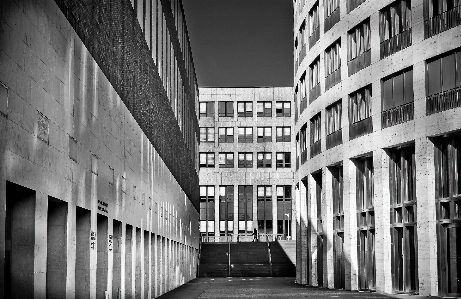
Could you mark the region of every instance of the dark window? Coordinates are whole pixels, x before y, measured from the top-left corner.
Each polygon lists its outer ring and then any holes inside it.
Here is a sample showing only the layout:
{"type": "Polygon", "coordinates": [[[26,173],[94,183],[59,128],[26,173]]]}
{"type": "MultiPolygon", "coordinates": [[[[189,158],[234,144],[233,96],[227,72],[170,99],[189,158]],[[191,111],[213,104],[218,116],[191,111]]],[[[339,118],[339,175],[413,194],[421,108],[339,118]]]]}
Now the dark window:
{"type": "Polygon", "coordinates": [[[327,90],[333,86],[341,81],[340,69],[341,65],[341,41],[339,40],[333,44],[325,50],[325,57],[324,61],[325,69],[325,90],[327,90]]]}
{"type": "Polygon", "coordinates": [[[442,32],[446,31],[457,26],[461,25],[460,4],[458,0],[424,0],[423,8],[424,26],[424,38],[429,38],[442,32]]]}
{"type": "Polygon", "coordinates": [[[238,116],[241,117],[252,117],[253,115],[253,103],[251,102],[238,102],[237,104],[238,116]]]}
{"type": "Polygon", "coordinates": [[[340,18],[340,1],[338,0],[324,0],[324,15],[325,19],[324,24],[324,32],[326,32],[330,29],[337,23],[339,22],[340,18]]]}
{"type": "Polygon", "coordinates": [[[272,140],[272,128],[270,127],[258,127],[257,130],[257,141],[258,143],[267,142],[271,142],[272,140]]]}
{"type": "Polygon", "coordinates": [[[214,102],[200,102],[200,117],[213,117],[214,115],[214,102]]]}
{"type": "Polygon", "coordinates": [[[272,102],[257,102],[257,116],[260,117],[271,117],[272,115],[272,102]]]}
{"type": "Polygon", "coordinates": [[[366,19],[365,21],[359,24],[352,29],[348,33],[348,47],[347,51],[348,67],[348,72],[349,76],[367,67],[371,64],[371,55],[370,48],[371,50],[370,38],[371,34],[370,29],[370,20],[366,19]]]}
{"type": "Polygon", "coordinates": [[[319,72],[320,74],[320,56],[319,56],[310,64],[309,69],[309,90],[313,89],[316,86],[320,83],[319,72]]]}
{"type": "Polygon", "coordinates": [[[200,163],[200,167],[209,168],[214,168],[215,166],[215,153],[200,153],[199,156],[200,163]]]}
{"type": "Polygon", "coordinates": [[[346,5],[347,13],[349,13],[356,8],[366,1],[367,0],[347,0],[346,5]]]}
{"type": "Polygon", "coordinates": [[[311,158],[317,155],[321,152],[321,114],[319,113],[312,118],[311,117],[310,124],[310,154],[311,158]]]}
{"type": "Polygon", "coordinates": [[[388,150],[389,156],[389,187],[390,195],[391,245],[392,253],[391,265],[393,280],[393,289],[397,292],[415,292],[418,286],[417,277],[417,255],[416,220],[416,194],[415,147],[411,146],[398,149],[392,149],[388,150]]]}
{"type": "Polygon", "coordinates": [[[349,122],[352,124],[360,121],[366,119],[371,116],[371,102],[372,92],[371,85],[368,86],[357,91],[349,95],[349,122]]]}
{"type": "Polygon", "coordinates": [[[260,201],[272,201],[272,187],[270,186],[257,186],[257,200],[260,201]]]}
{"type": "Polygon", "coordinates": [[[253,186],[249,185],[250,186],[244,185],[238,185],[238,217],[239,223],[238,228],[239,232],[248,232],[253,230],[251,221],[253,220],[253,186]]]}
{"type": "Polygon", "coordinates": [[[380,11],[379,20],[380,24],[379,27],[379,31],[381,47],[381,58],[386,57],[411,45],[411,30],[412,26],[411,19],[411,0],[398,0],[380,11]]]}
{"type": "Polygon", "coordinates": [[[271,158],[272,156],[270,152],[259,152],[261,153],[257,153],[257,168],[271,168],[272,164],[271,162],[272,158],[271,158]]]}
{"type": "Polygon", "coordinates": [[[220,220],[224,222],[224,226],[222,230],[231,233],[233,232],[233,226],[234,206],[233,208],[234,202],[234,186],[230,185],[220,185],[219,188],[219,202],[220,200],[219,209],[219,216],[220,220]]]}
{"type": "Polygon", "coordinates": [[[279,168],[290,168],[291,166],[291,153],[289,152],[278,152],[280,153],[276,153],[276,167],[279,168]]]}
{"type": "Polygon", "coordinates": [[[290,117],[291,115],[291,103],[289,102],[276,102],[276,117],[290,117]]]}
{"type": "Polygon", "coordinates": [[[239,127],[238,130],[238,142],[241,143],[252,143],[253,141],[253,128],[251,127],[239,127]]]}
{"type": "Polygon", "coordinates": [[[200,127],[200,142],[213,142],[215,141],[215,137],[214,135],[215,131],[214,127],[200,127]]]}
{"type": "Polygon", "coordinates": [[[200,220],[204,221],[209,220],[214,220],[215,218],[215,202],[215,193],[214,186],[200,186],[200,220]]]}
{"type": "Polygon", "coordinates": [[[413,101],[413,70],[411,69],[405,71],[394,74],[390,77],[383,79],[382,106],[382,110],[385,111],[413,101]]]}
{"type": "Polygon", "coordinates": [[[234,166],[234,154],[232,153],[225,153],[221,152],[220,154],[219,152],[219,167],[222,168],[233,168],[234,166]]]}
{"type": "Polygon", "coordinates": [[[319,19],[319,5],[317,1],[313,6],[309,12],[308,20],[309,24],[309,50],[319,39],[320,35],[319,24],[320,24],[319,19]]]}
{"type": "Polygon", "coordinates": [[[233,101],[225,101],[223,102],[218,102],[218,113],[219,117],[233,117],[234,115],[233,101]]]}
{"type": "Polygon", "coordinates": [[[341,130],[342,108],[342,102],[340,99],[339,101],[333,104],[326,108],[326,131],[327,135],[329,135],[339,130],[341,130]]]}
{"type": "Polygon", "coordinates": [[[238,167],[241,168],[252,168],[253,166],[253,153],[240,153],[242,152],[238,153],[238,167]]]}
{"type": "Polygon", "coordinates": [[[233,143],[234,141],[234,128],[230,127],[221,127],[218,129],[219,143],[233,143]]]}
{"type": "Polygon", "coordinates": [[[291,127],[277,127],[276,130],[276,142],[290,142],[291,140],[291,127]]]}
{"type": "Polygon", "coordinates": [[[375,286],[376,278],[375,245],[375,226],[374,203],[373,170],[373,157],[355,159],[356,171],[356,197],[358,240],[358,249],[359,289],[368,290],[373,290],[377,287],[375,286]]]}

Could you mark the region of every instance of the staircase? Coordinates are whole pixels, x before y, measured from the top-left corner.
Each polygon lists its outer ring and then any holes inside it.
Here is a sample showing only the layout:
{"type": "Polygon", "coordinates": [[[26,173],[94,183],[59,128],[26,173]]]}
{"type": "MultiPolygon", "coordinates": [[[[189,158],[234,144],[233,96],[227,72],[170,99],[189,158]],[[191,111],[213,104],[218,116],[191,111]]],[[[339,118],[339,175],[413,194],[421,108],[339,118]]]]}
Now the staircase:
{"type": "Polygon", "coordinates": [[[228,254],[229,244],[227,243],[222,244],[220,243],[202,243],[200,256],[199,275],[201,277],[225,277],[229,276],[229,258],[228,254]]]}
{"type": "Polygon", "coordinates": [[[295,241],[279,241],[275,242],[261,242],[217,243],[202,243],[201,248],[199,271],[199,277],[273,277],[277,276],[282,277],[290,277],[295,276],[295,257],[296,253],[295,248],[295,241]]]}

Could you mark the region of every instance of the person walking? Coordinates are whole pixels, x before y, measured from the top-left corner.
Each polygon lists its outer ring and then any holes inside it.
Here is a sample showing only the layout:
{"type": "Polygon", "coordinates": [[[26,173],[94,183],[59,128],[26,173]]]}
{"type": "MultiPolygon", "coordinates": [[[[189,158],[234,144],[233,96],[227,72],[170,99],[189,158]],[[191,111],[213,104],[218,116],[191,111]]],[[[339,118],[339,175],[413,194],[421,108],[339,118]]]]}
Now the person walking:
{"type": "Polygon", "coordinates": [[[255,227],[252,236],[253,234],[253,241],[251,242],[258,242],[258,234],[256,229],[255,227]]]}

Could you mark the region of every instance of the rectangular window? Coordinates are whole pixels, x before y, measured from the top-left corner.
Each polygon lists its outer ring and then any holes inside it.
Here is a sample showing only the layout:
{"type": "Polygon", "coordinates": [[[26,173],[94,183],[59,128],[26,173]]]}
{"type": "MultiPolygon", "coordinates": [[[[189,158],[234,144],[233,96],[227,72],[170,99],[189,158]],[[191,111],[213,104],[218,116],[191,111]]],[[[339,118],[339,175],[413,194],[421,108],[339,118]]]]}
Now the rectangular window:
{"type": "Polygon", "coordinates": [[[260,201],[272,201],[272,187],[270,186],[263,186],[259,185],[258,187],[257,185],[257,200],[260,201]]]}
{"type": "Polygon", "coordinates": [[[312,118],[311,117],[310,124],[310,144],[311,158],[315,156],[321,152],[321,113],[319,113],[312,118]]]}
{"type": "Polygon", "coordinates": [[[200,111],[199,116],[202,117],[213,117],[214,115],[214,102],[200,102],[200,111]]]}
{"type": "Polygon", "coordinates": [[[319,40],[320,34],[319,26],[320,22],[319,21],[319,5],[318,0],[313,6],[309,12],[308,20],[309,24],[309,49],[319,40]]]}
{"type": "Polygon", "coordinates": [[[347,13],[349,13],[360,5],[366,1],[367,0],[347,0],[346,5],[347,13]]]}
{"type": "Polygon", "coordinates": [[[458,50],[442,54],[442,55],[427,61],[426,68],[426,111],[427,115],[455,108],[461,106],[461,101],[457,100],[459,91],[461,86],[461,49],[456,49],[458,50]]]}
{"type": "Polygon", "coordinates": [[[372,93],[371,84],[349,95],[349,122],[352,124],[361,121],[370,117],[371,115],[371,101],[372,93]]]}
{"type": "Polygon", "coordinates": [[[238,130],[238,142],[241,143],[252,143],[253,141],[253,128],[251,127],[239,127],[238,130]]]}
{"type": "Polygon", "coordinates": [[[342,100],[340,100],[326,108],[326,131],[327,135],[331,134],[341,129],[342,107],[342,100]]]}
{"type": "Polygon", "coordinates": [[[219,167],[222,168],[233,168],[234,166],[234,153],[226,153],[220,152],[219,155],[219,167]]]}
{"type": "Polygon", "coordinates": [[[238,102],[237,104],[238,116],[241,117],[252,117],[253,115],[253,103],[251,102],[238,102]]]}
{"type": "Polygon", "coordinates": [[[223,231],[230,232],[234,231],[233,230],[234,204],[234,186],[230,185],[220,185],[219,188],[219,217],[220,221],[225,221],[223,231]]]}
{"type": "Polygon", "coordinates": [[[260,152],[258,153],[257,154],[257,168],[271,168],[272,166],[271,159],[272,161],[272,156],[270,152],[260,152]]]}
{"type": "Polygon", "coordinates": [[[277,201],[291,201],[292,199],[292,186],[290,185],[279,185],[275,187],[277,188],[276,189],[277,201]]]}
{"type": "Polygon", "coordinates": [[[200,220],[202,221],[206,221],[211,220],[212,222],[215,218],[215,187],[213,186],[200,186],[200,220]]]}
{"type": "Polygon", "coordinates": [[[257,141],[258,143],[267,142],[271,142],[272,140],[272,128],[270,127],[258,127],[257,130],[258,135],[257,137],[257,141]]]}
{"type": "Polygon", "coordinates": [[[413,119],[413,70],[409,69],[392,75],[382,80],[382,108],[383,114],[382,116],[383,128],[408,121],[413,119]]]}
{"type": "Polygon", "coordinates": [[[233,103],[232,101],[221,101],[223,102],[218,102],[218,116],[221,117],[232,117],[234,116],[234,112],[233,103]]]}
{"type": "Polygon", "coordinates": [[[215,135],[214,137],[215,129],[214,127],[200,127],[200,142],[214,142],[215,140],[215,135]]]}
{"type": "Polygon", "coordinates": [[[341,122],[342,116],[342,100],[339,100],[326,108],[326,150],[343,143],[342,142],[341,122]]]}
{"type": "Polygon", "coordinates": [[[341,74],[340,70],[341,64],[341,41],[339,40],[333,44],[325,50],[325,57],[324,61],[325,69],[325,90],[327,90],[341,81],[341,74]]]}
{"type": "Polygon", "coordinates": [[[203,152],[199,154],[200,166],[200,167],[209,168],[214,168],[215,166],[215,153],[203,153],[203,152]]]}
{"type": "Polygon", "coordinates": [[[359,237],[358,242],[359,279],[359,289],[368,290],[373,290],[377,287],[375,285],[376,279],[375,246],[374,236],[375,238],[375,228],[373,176],[373,157],[367,157],[365,158],[356,159],[355,163],[356,167],[356,186],[357,228],[359,237]]]}
{"type": "Polygon", "coordinates": [[[276,104],[276,117],[290,117],[291,115],[291,102],[287,102],[277,101],[276,104]]]}
{"type": "Polygon", "coordinates": [[[253,186],[249,185],[238,185],[238,216],[239,224],[238,228],[239,232],[249,232],[253,230],[252,224],[253,216],[253,186]]]}
{"type": "Polygon", "coordinates": [[[253,153],[244,153],[240,152],[239,154],[238,152],[238,167],[241,168],[252,168],[253,166],[253,153]]]}
{"type": "Polygon", "coordinates": [[[257,102],[257,116],[260,117],[271,117],[272,115],[272,102],[257,102]]]}
{"type": "Polygon", "coordinates": [[[291,168],[291,153],[289,152],[279,152],[277,153],[276,154],[276,167],[279,168],[291,168]]]}
{"type": "Polygon", "coordinates": [[[325,19],[324,26],[324,32],[326,32],[334,26],[340,19],[340,1],[338,0],[324,0],[324,15],[325,19]]]}
{"type": "Polygon", "coordinates": [[[417,255],[416,251],[418,247],[416,239],[416,197],[415,190],[416,186],[415,155],[415,146],[409,146],[409,147],[389,149],[389,179],[390,201],[391,243],[392,254],[391,265],[393,280],[393,289],[397,292],[413,292],[417,290],[417,255]]]}
{"type": "Polygon", "coordinates": [[[234,128],[230,127],[222,127],[218,128],[218,132],[219,140],[218,138],[219,143],[233,143],[234,141],[234,128]]]}
{"type": "Polygon", "coordinates": [[[320,88],[320,56],[319,56],[310,64],[309,69],[309,103],[311,103],[320,96],[321,89],[320,88]]]}
{"type": "Polygon", "coordinates": [[[277,127],[276,130],[276,142],[291,142],[291,127],[277,127]]]}
{"type": "Polygon", "coordinates": [[[300,131],[300,135],[299,144],[301,156],[301,164],[304,164],[307,160],[307,124],[305,124],[301,127],[300,131]]]}
{"type": "Polygon", "coordinates": [[[380,47],[381,59],[399,51],[411,45],[411,31],[412,27],[411,20],[411,0],[398,0],[380,11],[379,28],[380,41],[381,45],[380,47]]]}
{"type": "Polygon", "coordinates": [[[348,68],[349,76],[367,67],[371,64],[371,58],[370,51],[371,47],[370,40],[371,33],[370,32],[370,20],[366,19],[365,21],[359,24],[349,31],[348,32],[348,68]]]}
{"type": "Polygon", "coordinates": [[[460,5],[459,0],[424,0],[423,8],[424,26],[424,38],[426,39],[455,27],[459,26],[461,24],[460,5]]]}

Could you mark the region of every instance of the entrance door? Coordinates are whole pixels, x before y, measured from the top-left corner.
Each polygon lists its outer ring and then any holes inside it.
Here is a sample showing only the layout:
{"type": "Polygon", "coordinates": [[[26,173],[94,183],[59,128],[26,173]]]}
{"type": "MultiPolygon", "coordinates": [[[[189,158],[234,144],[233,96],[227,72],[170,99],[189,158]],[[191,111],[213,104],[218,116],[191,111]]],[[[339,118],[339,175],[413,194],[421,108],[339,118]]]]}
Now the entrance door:
{"type": "Polygon", "coordinates": [[[440,235],[439,242],[440,250],[439,261],[440,281],[441,293],[445,296],[456,297],[461,295],[461,224],[449,224],[447,225],[439,225],[440,235]]]}

